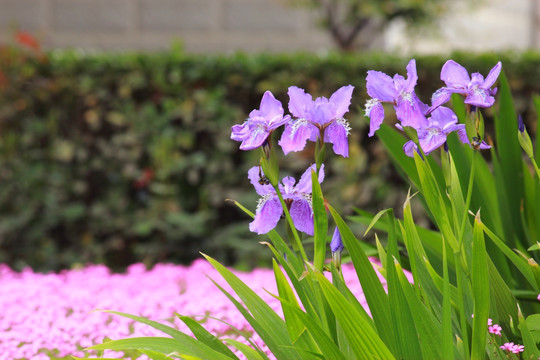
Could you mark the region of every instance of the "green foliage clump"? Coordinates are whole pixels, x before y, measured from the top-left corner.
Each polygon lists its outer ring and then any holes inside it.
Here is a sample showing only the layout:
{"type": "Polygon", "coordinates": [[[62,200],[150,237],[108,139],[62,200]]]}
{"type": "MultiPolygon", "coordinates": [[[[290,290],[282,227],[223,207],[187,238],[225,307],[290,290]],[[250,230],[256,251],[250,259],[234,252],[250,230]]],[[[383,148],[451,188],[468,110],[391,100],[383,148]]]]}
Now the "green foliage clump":
{"type": "MultiPolygon", "coordinates": [[[[375,68],[390,74],[401,72],[407,60],[382,54],[212,55],[188,55],[178,52],[155,54],[86,54],[75,52],[57,52],[35,55],[7,45],[0,50],[0,261],[17,268],[28,265],[41,270],[59,269],[86,262],[103,262],[116,269],[137,261],[152,263],[159,261],[190,262],[201,250],[225,262],[242,261],[250,267],[263,260],[265,251],[249,233],[243,215],[224,200],[230,197],[254,208],[256,199],[245,176],[254,156],[239,152],[237,144],[229,140],[231,126],[242,122],[251,110],[258,107],[263,91],[270,90],[286,105],[286,88],[294,84],[313,94],[328,96],[339,87],[348,84],[355,85],[354,104],[362,104],[366,97],[365,76],[368,69],[375,68]]],[[[350,142],[350,152],[357,162],[335,161],[327,169],[326,194],[334,198],[346,212],[356,206],[373,211],[402,204],[403,198],[395,188],[402,181],[395,174],[379,144],[367,138],[367,126],[361,107],[352,108],[348,118],[354,130],[350,142]]],[[[518,110],[527,117],[533,106],[527,102],[532,92],[539,92],[538,53],[497,55],[510,79],[518,110]]],[[[431,56],[418,58],[420,83],[438,84],[440,68],[445,59],[431,56]]],[[[455,54],[454,59],[468,68],[485,73],[495,62],[495,56],[455,54]]],[[[282,168],[296,175],[304,166],[303,154],[288,159],[282,168]]]]}

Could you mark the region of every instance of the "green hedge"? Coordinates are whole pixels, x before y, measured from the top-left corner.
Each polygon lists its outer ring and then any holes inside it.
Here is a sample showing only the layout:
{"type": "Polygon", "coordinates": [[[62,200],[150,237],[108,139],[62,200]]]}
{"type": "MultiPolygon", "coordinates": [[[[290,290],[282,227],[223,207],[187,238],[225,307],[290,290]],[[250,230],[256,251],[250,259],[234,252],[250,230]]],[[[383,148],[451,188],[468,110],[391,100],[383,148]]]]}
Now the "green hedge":
{"type": "MultiPolygon", "coordinates": [[[[404,72],[408,59],[379,54],[326,54],[198,56],[175,52],[160,54],[91,55],[74,52],[54,52],[34,57],[20,50],[4,47],[0,52],[0,260],[18,269],[26,265],[43,270],[65,268],[77,263],[101,262],[118,269],[137,260],[152,263],[159,261],[190,262],[202,250],[226,262],[242,261],[249,266],[259,263],[267,252],[247,227],[248,218],[224,200],[231,197],[254,209],[257,198],[246,178],[247,169],[257,163],[256,154],[239,152],[237,143],[230,140],[230,127],[243,121],[251,110],[258,107],[263,91],[270,90],[287,106],[287,88],[292,85],[303,87],[312,94],[328,96],[340,86],[351,84],[356,87],[349,119],[354,129],[351,139],[351,161],[333,157],[327,164],[326,194],[339,208],[349,211],[355,206],[374,211],[390,206],[401,206],[403,192],[399,189],[400,179],[389,164],[377,140],[367,138],[367,123],[361,114],[365,98],[365,77],[367,69],[377,69],[391,74],[404,72]]],[[[518,109],[527,117],[532,107],[529,95],[540,92],[540,55],[535,53],[479,55],[455,54],[451,57],[469,69],[486,73],[500,59],[513,87],[518,109]]],[[[445,57],[416,57],[419,76],[419,95],[425,102],[440,84],[439,73],[445,57]]],[[[287,157],[283,165],[292,174],[302,173],[311,157],[308,151],[287,157]]]]}

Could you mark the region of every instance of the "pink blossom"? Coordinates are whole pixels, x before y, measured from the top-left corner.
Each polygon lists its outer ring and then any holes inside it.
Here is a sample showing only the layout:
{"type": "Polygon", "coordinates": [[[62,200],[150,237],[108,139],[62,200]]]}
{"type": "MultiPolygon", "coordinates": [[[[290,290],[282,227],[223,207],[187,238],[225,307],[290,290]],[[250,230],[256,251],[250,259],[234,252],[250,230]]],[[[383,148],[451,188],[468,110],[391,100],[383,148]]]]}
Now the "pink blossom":
{"type": "MultiPolygon", "coordinates": [[[[200,316],[196,319],[203,319],[205,328],[213,334],[230,337],[230,328],[222,322],[208,318],[207,314],[225,321],[252,336],[252,341],[267,351],[266,346],[232,304],[216,287],[208,277],[213,279],[226,289],[231,290],[209,263],[203,260],[197,260],[190,266],[159,264],[149,270],[142,264],[131,265],[123,274],[113,274],[103,265],[92,265],[82,268],[47,274],[35,273],[29,268],[17,273],[5,265],[0,264],[0,345],[0,360],[30,359],[37,360],[60,359],[71,359],[70,355],[83,357],[93,354],[82,349],[102,342],[106,338],[116,339],[145,336],[166,336],[159,331],[126,318],[94,310],[99,309],[114,310],[147,317],[186,332],[190,331],[174,314],[200,316]]],[[[249,273],[231,270],[278,313],[282,315],[280,303],[268,293],[277,293],[272,269],[255,269],[249,273]]],[[[347,285],[367,309],[366,301],[352,265],[346,263],[342,268],[347,285]]],[[[111,357],[123,357],[120,352],[108,352],[111,357]]],[[[379,276],[385,287],[387,282],[379,276]]],[[[236,340],[247,342],[242,337],[236,340]]],[[[139,360],[148,359],[140,355],[139,360]]],[[[373,259],[374,267],[379,265],[373,259]]]]}
{"type": "Polygon", "coordinates": [[[494,335],[502,336],[501,330],[503,329],[497,324],[490,326],[488,328],[489,333],[496,334],[494,335]]]}
{"type": "Polygon", "coordinates": [[[514,353],[516,354],[524,351],[524,347],[523,345],[515,344],[512,342],[508,342],[510,343],[506,343],[499,347],[502,349],[509,352],[514,353]]]}

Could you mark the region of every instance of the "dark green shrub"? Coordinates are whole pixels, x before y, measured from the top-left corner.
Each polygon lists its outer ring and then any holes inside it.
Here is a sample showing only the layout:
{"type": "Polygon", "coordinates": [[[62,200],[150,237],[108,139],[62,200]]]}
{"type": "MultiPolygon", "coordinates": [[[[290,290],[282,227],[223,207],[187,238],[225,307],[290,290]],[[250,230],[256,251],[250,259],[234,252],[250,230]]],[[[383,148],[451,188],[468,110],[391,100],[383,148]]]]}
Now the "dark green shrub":
{"type": "MultiPolygon", "coordinates": [[[[354,206],[376,210],[390,206],[400,207],[403,193],[395,189],[401,183],[376,141],[368,140],[362,109],[365,98],[365,77],[367,69],[378,68],[390,74],[403,73],[408,60],[380,54],[354,55],[328,54],[198,56],[172,52],[163,54],[87,55],[75,52],[57,52],[36,56],[12,47],[3,47],[0,53],[0,261],[18,268],[27,265],[44,270],[68,267],[76,263],[103,262],[117,269],[136,261],[151,263],[159,261],[190,262],[202,250],[226,262],[242,261],[248,267],[264,260],[256,236],[248,231],[246,217],[224,200],[231,197],[254,209],[257,198],[246,178],[247,169],[258,162],[252,155],[240,152],[237,143],[230,140],[230,126],[241,122],[253,108],[258,108],[262,93],[270,89],[287,107],[287,87],[297,85],[314,94],[328,96],[340,86],[352,84],[356,87],[349,116],[354,132],[351,137],[351,152],[360,161],[354,164],[334,158],[327,166],[326,193],[341,201],[337,206],[348,212],[354,206]],[[331,175],[337,171],[345,176],[338,178],[331,175]]],[[[531,107],[530,94],[539,90],[540,55],[527,53],[518,56],[507,54],[475,56],[456,53],[453,58],[468,68],[485,74],[499,58],[512,82],[519,110],[526,115],[531,107]]],[[[440,69],[446,57],[418,57],[420,83],[437,84],[440,69]]],[[[307,156],[295,154],[287,158],[286,168],[296,175],[305,169],[307,156]]],[[[428,102],[431,93],[418,95],[428,102]]]]}

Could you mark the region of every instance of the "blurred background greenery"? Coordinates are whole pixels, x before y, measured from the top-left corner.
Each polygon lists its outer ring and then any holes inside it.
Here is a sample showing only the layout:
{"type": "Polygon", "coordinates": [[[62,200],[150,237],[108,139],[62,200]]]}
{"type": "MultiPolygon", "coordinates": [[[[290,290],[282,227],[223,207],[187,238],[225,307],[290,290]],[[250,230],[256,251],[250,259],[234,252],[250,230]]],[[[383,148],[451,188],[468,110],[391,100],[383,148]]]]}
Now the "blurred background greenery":
{"type": "MultiPolygon", "coordinates": [[[[243,122],[250,110],[258,108],[263,91],[271,90],[287,109],[287,87],[296,85],[317,96],[328,96],[344,84],[356,86],[348,118],[353,129],[350,139],[350,160],[332,156],[326,163],[325,195],[334,206],[348,214],[356,207],[373,212],[389,207],[401,208],[407,190],[377,139],[367,137],[367,121],[363,116],[366,71],[370,69],[404,74],[408,59],[381,54],[301,53],[282,55],[275,54],[191,55],[178,50],[148,54],[85,54],[74,51],[41,52],[38,47],[19,42],[0,47],[0,261],[18,269],[29,266],[42,271],[62,269],[85,263],[104,263],[116,270],[140,261],[149,265],[161,261],[189,263],[202,251],[224,262],[247,268],[268,263],[269,252],[248,229],[250,219],[225,199],[234,199],[254,210],[258,198],[246,176],[247,170],[258,163],[257,152],[240,152],[237,142],[230,140],[230,126],[243,122]]],[[[477,55],[454,53],[452,58],[471,70],[485,74],[500,59],[511,83],[518,111],[527,119],[534,117],[531,94],[540,92],[540,53],[526,52],[477,55]]],[[[432,92],[441,85],[440,68],[449,57],[422,56],[416,58],[419,75],[418,95],[428,103],[432,92]]],[[[281,160],[283,174],[299,175],[305,170],[312,158],[309,147],[305,152],[293,154],[281,160]]],[[[529,133],[536,133],[533,122],[528,122],[529,133]]]]}

